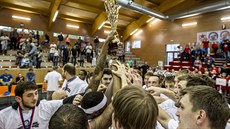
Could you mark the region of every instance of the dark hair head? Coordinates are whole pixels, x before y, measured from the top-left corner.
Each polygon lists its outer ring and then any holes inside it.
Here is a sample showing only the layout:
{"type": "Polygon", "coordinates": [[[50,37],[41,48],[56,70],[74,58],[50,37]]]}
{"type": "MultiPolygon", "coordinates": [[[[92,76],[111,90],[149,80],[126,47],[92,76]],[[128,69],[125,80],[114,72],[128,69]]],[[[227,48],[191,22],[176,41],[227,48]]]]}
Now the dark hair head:
{"type": "Polygon", "coordinates": [[[111,75],[112,75],[112,71],[110,69],[106,68],[105,68],[103,72],[103,76],[104,74],[111,75]]]}
{"type": "Polygon", "coordinates": [[[97,114],[97,116],[101,114],[104,110],[107,105],[107,100],[108,99],[103,97],[105,97],[103,93],[102,92],[98,92],[97,90],[97,92],[93,91],[94,92],[90,92],[86,94],[85,94],[81,101],[81,106],[84,111],[85,109],[86,114],[88,115],[92,115],[94,116],[89,116],[89,118],[96,117],[95,114],[92,113],[95,113],[97,112],[96,116],[97,114]],[[103,100],[104,99],[106,99],[106,101],[103,101],[106,103],[103,103],[104,104],[100,106],[103,106],[99,108],[92,112],[91,113],[87,112],[87,109],[89,109],[98,105],[101,103],[102,103],[103,100]]]}
{"type": "Polygon", "coordinates": [[[87,76],[87,71],[83,69],[79,70],[82,71],[84,74],[84,76],[87,76]]]}
{"type": "Polygon", "coordinates": [[[77,75],[76,74],[75,66],[73,64],[69,63],[68,63],[64,65],[63,70],[68,72],[69,74],[73,76],[73,75],[77,75]]]}
{"type": "Polygon", "coordinates": [[[54,114],[51,118],[49,122],[49,129],[87,129],[88,125],[88,120],[86,115],[84,111],[78,107],[74,105],[70,104],[64,104],[66,105],[62,105],[54,114]]]}
{"type": "Polygon", "coordinates": [[[15,89],[15,96],[19,96],[22,97],[24,93],[25,92],[31,90],[37,90],[37,85],[35,83],[27,81],[19,83],[18,83],[15,89]]]}

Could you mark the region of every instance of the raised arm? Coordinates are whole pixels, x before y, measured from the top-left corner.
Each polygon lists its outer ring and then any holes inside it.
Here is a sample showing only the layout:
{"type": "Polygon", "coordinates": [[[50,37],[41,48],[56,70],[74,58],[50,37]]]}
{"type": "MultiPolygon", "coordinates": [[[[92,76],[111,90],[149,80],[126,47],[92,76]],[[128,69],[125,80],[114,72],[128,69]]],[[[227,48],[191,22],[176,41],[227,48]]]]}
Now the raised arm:
{"type": "Polygon", "coordinates": [[[111,32],[107,38],[102,48],[101,54],[100,55],[98,59],[98,61],[96,67],[94,71],[95,74],[93,76],[92,80],[91,80],[87,89],[92,89],[90,90],[95,91],[97,90],[100,83],[101,77],[102,79],[103,72],[105,65],[106,57],[108,53],[109,43],[112,42],[114,34],[115,34],[115,32],[111,32]]]}

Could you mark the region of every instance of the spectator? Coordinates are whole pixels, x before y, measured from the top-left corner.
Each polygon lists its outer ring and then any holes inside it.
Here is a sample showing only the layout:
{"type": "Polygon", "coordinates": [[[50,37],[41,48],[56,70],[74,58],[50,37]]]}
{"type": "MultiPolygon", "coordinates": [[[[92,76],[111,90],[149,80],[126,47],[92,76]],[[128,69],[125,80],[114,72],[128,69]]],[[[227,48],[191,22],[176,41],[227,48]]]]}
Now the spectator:
{"type": "Polygon", "coordinates": [[[5,73],[0,76],[0,85],[2,86],[6,86],[4,85],[8,86],[8,91],[11,92],[11,88],[13,81],[13,76],[10,74],[8,74],[8,69],[5,69],[4,72],[5,73]]]}
{"type": "Polygon", "coordinates": [[[202,67],[202,63],[198,56],[197,56],[195,61],[194,62],[194,67],[197,68],[201,65],[202,67]]]}
{"type": "Polygon", "coordinates": [[[32,47],[30,51],[28,51],[30,52],[25,54],[29,56],[30,56],[32,61],[32,64],[35,68],[37,64],[37,48],[35,44],[33,43],[31,43],[31,47],[32,47]]]}
{"type": "Polygon", "coordinates": [[[1,44],[1,48],[0,48],[3,54],[7,54],[7,52],[8,46],[7,48],[8,44],[9,39],[10,40],[7,34],[4,34],[4,35],[0,37],[1,44]]]}
{"type": "Polygon", "coordinates": [[[214,42],[213,41],[212,46],[213,51],[215,58],[219,47],[218,44],[218,42],[214,42]]]}
{"type": "Polygon", "coordinates": [[[17,40],[18,34],[17,29],[15,29],[11,32],[10,33],[10,40],[11,42],[10,49],[13,49],[13,47],[15,51],[17,49],[16,45],[17,47],[17,40]]]}
{"type": "Polygon", "coordinates": [[[37,61],[36,68],[41,68],[42,59],[43,55],[42,49],[38,51],[40,52],[37,53],[37,61]]]}
{"type": "Polygon", "coordinates": [[[30,64],[30,60],[25,54],[21,60],[20,64],[20,68],[28,68],[30,64]]]}
{"type": "Polygon", "coordinates": [[[210,71],[211,66],[215,63],[215,60],[208,54],[206,58],[204,59],[205,61],[206,66],[210,71]]]}
{"type": "Polygon", "coordinates": [[[62,32],[60,32],[60,34],[58,36],[58,47],[60,50],[60,46],[61,46],[64,39],[62,32]]]}
{"type": "Polygon", "coordinates": [[[55,52],[55,50],[57,47],[57,46],[53,41],[51,45],[50,43],[50,49],[49,54],[48,61],[53,61],[53,57],[55,52]]]}
{"type": "Polygon", "coordinates": [[[61,74],[57,72],[58,67],[56,66],[54,66],[53,69],[53,71],[46,74],[45,79],[44,77],[44,82],[47,83],[48,81],[47,96],[47,100],[51,100],[52,98],[52,94],[56,91],[61,87],[62,78],[61,74]]]}
{"type": "Polygon", "coordinates": [[[58,66],[58,62],[59,54],[57,49],[55,49],[53,60],[53,66],[58,66]]]}
{"type": "Polygon", "coordinates": [[[18,73],[18,76],[16,78],[16,84],[23,82],[24,82],[25,78],[23,77],[21,73],[18,73]]]}
{"type": "Polygon", "coordinates": [[[62,58],[63,56],[63,67],[67,62],[68,64],[69,56],[69,50],[67,46],[67,44],[63,47],[62,52],[63,50],[62,58]]]}
{"type": "Polygon", "coordinates": [[[66,44],[69,45],[70,45],[70,38],[68,34],[66,37],[66,44]]]}
{"type": "Polygon", "coordinates": [[[86,77],[87,79],[87,71],[82,69],[81,71],[80,69],[79,77],[80,79],[86,82],[87,82],[86,77]]]}
{"type": "Polygon", "coordinates": [[[92,49],[93,49],[91,44],[89,43],[88,43],[85,49],[86,49],[86,56],[87,62],[91,62],[92,58],[91,56],[92,54],[92,49]]]}
{"type": "Polygon", "coordinates": [[[71,53],[72,57],[71,61],[74,65],[75,67],[76,63],[77,55],[77,51],[76,46],[73,46],[72,50],[71,48],[71,53]]]}
{"type": "Polygon", "coordinates": [[[35,73],[34,73],[32,68],[30,68],[28,72],[26,74],[26,81],[32,82],[36,84],[35,77],[36,76],[35,73]]]}

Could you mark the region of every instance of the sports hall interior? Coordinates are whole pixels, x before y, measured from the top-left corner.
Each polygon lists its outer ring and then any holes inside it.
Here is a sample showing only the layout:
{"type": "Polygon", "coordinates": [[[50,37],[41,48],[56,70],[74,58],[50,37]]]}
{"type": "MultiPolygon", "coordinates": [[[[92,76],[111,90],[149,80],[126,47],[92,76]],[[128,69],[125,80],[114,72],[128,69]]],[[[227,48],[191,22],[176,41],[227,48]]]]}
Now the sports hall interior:
{"type": "MultiPolygon", "coordinates": [[[[188,44],[192,45],[192,43],[197,42],[198,38],[197,34],[200,32],[206,32],[228,30],[228,37],[230,37],[230,17],[230,0],[116,0],[120,5],[117,30],[119,34],[119,38],[123,43],[126,56],[125,63],[132,59],[137,60],[137,65],[141,65],[146,62],[149,66],[157,66],[160,61],[164,62],[162,66],[166,69],[170,65],[170,71],[173,67],[173,61],[178,61],[178,59],[168,61],[166,49],[167,44],[178,44],[184,48],[188,44]],[[136,40],[141,42],[139,47],[135,48],[133,44],[136,40]],[[188,26],[184,25],[191,23],[194,25],[188,26]]],[[[32,30],[41,32],[40,37],[40,42],[45,40],[44,34],[48,34],[50,38],[50,43],[53,42],[57,44],[57,34],[61,33],[71,35],[71,40],[70,44],[73,45],[79,37],[85,38],[86,36],[89,41],[95,48],[94,39],[97,35],[100,40],[99,47],[102,47],[105,40],[111,30],[111,26],[107,20],[107,16],[104,5],[104,0],[0,0],[0,22],[1,32],[9,34],[13,28],[18,28],[18,30],[32,30]],[[19,17],[15,19],[13,16],[19,17]]],[[[28,68],[22,68],[22,69],[15,65],[16,56],[15,55],[17,51],[8,49],[7,54],[0,54],[0,74],[3,74],[5,69],[8,69],[9,73],[16,77],[20,72],[24,77],[28,71],[28,68]]],[[[42,87],[44,79],[44,77],[49,70],[52,70],[52,62],[48,62],[48,48],[44,47],[44,56],[40,69],[33,68],[36,75],[36,83],[42,87]]],[[[94,70],[95,66],[91,66],[89,62],[83,67],[76,65],[77,75],[80,69],[85,69],[90,72],[94,70]]],[[[62,73],[62,63],[58,63],[60,64],[58,71],[62,73]]],[[[211,56],[212,54],[211,42],[209,45],[211,56]]],[[[224,64],[219,62],[219,68],[224,64]]],[[[190,69],[191,64],[187,65],[190,69]]],[[[29,35],[28,31],[25,35],[29,35]]]]}

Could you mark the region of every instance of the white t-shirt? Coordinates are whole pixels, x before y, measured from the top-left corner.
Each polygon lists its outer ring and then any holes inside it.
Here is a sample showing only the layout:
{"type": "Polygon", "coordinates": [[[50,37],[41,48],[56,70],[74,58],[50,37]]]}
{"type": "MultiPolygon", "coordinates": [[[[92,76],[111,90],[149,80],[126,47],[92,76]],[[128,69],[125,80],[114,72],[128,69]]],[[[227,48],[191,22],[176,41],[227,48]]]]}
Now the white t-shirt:
{"type": "Polygon", "coordinates": [[[55,50],[57,46],[56,44],[50,44],[50,53],[55,53],[55,50]]]}
{"type": "Polygon", "coordinates": [[[9,37],[5,36],[1,36],[0,38],[1,44],[5,44],[8,43],[9,37]]]}
{"type": "Polygon", "coordinates": [[[47,81],[48,81],[48,86],[47,90],[50,91],[55,91],[59,89],[59,83],[57,82],[62,81],[62,77],[61,74],[56,71],[54,71],[47,73],[47,74],[44,79],[47,81]]]}
{"type": "Polygon", "coordinates": [[[82,80],[78,77],[73,77],[75,78],[68,80],[70,81],[65,80],[62,86],[63,87],[62,89],[66,91],[68,95],[69,96],[76,95],[74,94],[84,93],[85,91],[88,86],[88,84],[84,81],[82,80]]]}
{"type": "MultiPolygon", "coordinates": [[[[56,100],[50,101],[42,100],[36,108],[35,107],[34,115],[32,123],[32,129],[48,129],[48,124],[51,117],[62,104],[63,106],[63,100],[56,100]]],[[[11,106],[9,107],[4,109],[0,111],[0,129],[22,129],[23,127],[21,120],[19,111],[11,106]]],[[[32,109],[28,111],[22,111],[24,120],[25,126],[29,125],[30,122],[30,118],[32,113],[32,109]]]]}

